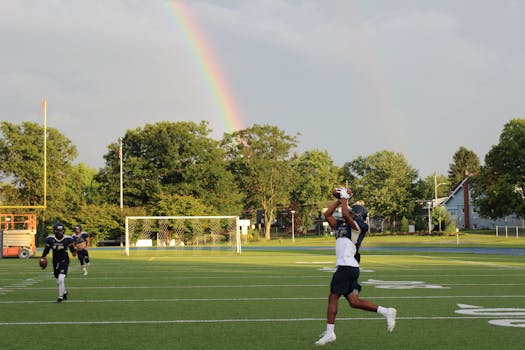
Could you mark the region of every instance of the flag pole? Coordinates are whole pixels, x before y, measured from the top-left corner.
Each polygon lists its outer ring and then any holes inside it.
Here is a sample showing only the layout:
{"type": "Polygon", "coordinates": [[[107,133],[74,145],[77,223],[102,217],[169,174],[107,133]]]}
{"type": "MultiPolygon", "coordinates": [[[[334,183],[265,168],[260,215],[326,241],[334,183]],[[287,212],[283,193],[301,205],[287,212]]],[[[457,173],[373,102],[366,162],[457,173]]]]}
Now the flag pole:
{"type": "Polygon", "coordinates": [[[43,99],[42,106],[43,104],[44,126],[44,152],[43,156],[44,158],[44,168],[43,177],[44,175],[43,184],[44,185],[43,192],[44,192],[43,205],[44,209],[48,208],[47,207],[47,103],[46,99],[43,99]]]}
{"type": "Polygon", "coordinates": [[[120,175],[120,208],[122,212],[123,210],[123,163],[122,144],[123,140],[122,136],[119,140],[119,152],[118,150],[119,155],[120,175]]]}

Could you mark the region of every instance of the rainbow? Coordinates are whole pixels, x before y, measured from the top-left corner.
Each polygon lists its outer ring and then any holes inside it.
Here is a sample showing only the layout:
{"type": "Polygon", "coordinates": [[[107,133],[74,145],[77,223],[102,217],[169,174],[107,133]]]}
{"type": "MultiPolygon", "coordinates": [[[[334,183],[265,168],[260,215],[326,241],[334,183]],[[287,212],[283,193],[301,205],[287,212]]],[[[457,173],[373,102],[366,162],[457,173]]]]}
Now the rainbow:
{"type": "Polygon", "coordinates": [[[174,15],[176,23],[184,35],[186,41],[190,50],[203,73],[212,95],[215,102],[219,108],[228,132],[234,132],[245,128],[245,124],[238,109],[229,87],[218,62],[205,36],[200,29],[192,14],[190,9],[185,0],[166,1],[174,15]]]}

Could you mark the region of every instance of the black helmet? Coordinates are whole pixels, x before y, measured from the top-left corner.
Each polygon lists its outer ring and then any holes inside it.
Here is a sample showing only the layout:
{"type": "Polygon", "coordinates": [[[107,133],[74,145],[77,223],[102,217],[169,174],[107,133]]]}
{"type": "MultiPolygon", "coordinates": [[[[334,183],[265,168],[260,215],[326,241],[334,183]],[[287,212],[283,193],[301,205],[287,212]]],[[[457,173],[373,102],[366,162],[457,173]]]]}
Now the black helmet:
{"type": "Polygon", "coordinates": [[[53,231],[55,235],[57,238],[61,238],[64,235],[65,231],[65,227],[63,223],[59,222],[58,222],[53,225],[53,231]]]}
{"type": "Polygon", "coordinates": [[[359,205],[352,205],[351,208],[350,208],[354,215],[354,218],[361,219],[364,221],[366,220],[368,215],[367,211],[363,206],[359,205]]]}

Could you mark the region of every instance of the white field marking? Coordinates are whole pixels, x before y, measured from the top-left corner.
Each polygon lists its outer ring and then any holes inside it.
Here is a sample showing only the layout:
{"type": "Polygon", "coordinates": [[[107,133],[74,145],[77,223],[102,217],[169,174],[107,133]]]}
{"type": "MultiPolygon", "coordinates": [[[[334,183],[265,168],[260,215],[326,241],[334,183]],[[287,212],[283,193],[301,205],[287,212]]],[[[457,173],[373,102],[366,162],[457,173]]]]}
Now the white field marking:
{"type": "MultiPolygon", "coordinates": [[[[114,289],[152,289],[150,290],[159,289],[184,289],[207,288],[230,288],[234,289],[243,288],[280,288],[287,287],[285,288],[304,287],[327,287],[326,283],[321,284],[279,284],[257,285],[198,285],[178,286],[179,285],[168,286],[99,286],[68,287],[68,289],[86,290],[87,289],[93,290],[114,289]]],[[[493,284],[485,283],[457,283],[453,284],[441,284],[444,286],[525,286],[525,283],[491,283],[493,284]]],[[[9,288],[12,290],[45,290],[56,289],[56,287],[26,287],[22,288],[9,288]]]]}
{"type": "Polygon", "coordinates": [[[456,305],[462,309],[476,309],[481,308],[481,306],[477,306],[468,304],[463,304],[459,303],[456,305]]]}
{"type": "MultiPolygon", "coordinates": [[[[67,303],[114,303],[159,302],[205,302],[228,301],[236,302],[241,301],[298,301],[321,300],[326,300],[326,296],[320,297],[263,297],[241,298],[197,298],[143,299],[111,299],[107,300],[99,299],[68,300],[67,303]]],[[[473,298],[487,299],[494,298],[498,299],[503,298],[525,298],[525,295],[494,295],[490,296],[482,295],[457,295],[443,296],[367,296],[367,298],[375,300],[378,299],[408,299],[412,300],[419,299],[450,299],[473,298]]],[[[50,301],[34,300],[29,300],[23,301],[19,300],[17,301],[0,301],[0,304],[31,304],[50,303],[50,301]]],[[[473,308],[478,308],[474,306],[473,308]]]]}
{"type": "MultiPolygon", "coordinates": [[[[456,277],[454,278],[463,277],[521,277],[521,278],[525,277],[524,275],[510,274],[460,274],[462,275],[454,274],[432,274],[428,275],[424,274],[388,274],[389,277],[398,277],[402,278],[413,277],[421,278],[428,277],[456,277]]],[[[368,272],[369,271],[363,270],[360,271],[364,271],[368,272]]]]}
{"type": "Polygon", "coordinates": [[[455,313],[464,315],[479,316],[488,316],[491,318],[498,318],[495,320],[489,320],[488,323],[494,325],[500,326],[511,327],[525,328],[525,308],[484,308],[480,306],[476,306],[467,304],[457,304],[460,309],[455,311],[455,313]],[[503,317],[517,317],[517,319],[500,319],[503,317]]]}
{"type": "Polygon", "coordinates": [[[477,265],[484,266],[501,268],[508,269],[524,269],[524,267],[519,266],[495,264],[490,262],[474,261],[457,259],[453,259],[444,257],[436,256],[431,256],[417,255],[417,257],[419,257],[434,260],[448,261],[460,264],[473,265],[477,265]]]}
{"type": "MultiPolygon", "coordinates": [[[[99,325],[122,324],[159,324],[204,323],[246,323],[269,322],[299,322],[314,321],[319,322],[326,321],[326,318],[288,318],[284,319],[278,318],[265,318],[263,319],[204,319],[200,320],[196,319],[158,320],[119,320],[113,321],[76,321],[35,322],[0,322],[0,326],[32,326],[67,325],[99,325]]],[[[431,317],[397,317],[396,320],[417,321],[450,320],[465,320],[480,319],[495,318],[493,317],[477,317],[455,316],[439,316],[431,317]]],[[[367,318],[338,318],[337,321],[379,321],[384,322],[384,317],[371,317],[367,318]]]]}
{"type": "Polygon", "coordinates": [[[9,293],[13,291],[10,289],[0,288],[0,295],[4,295],[9,293]]]}
{"type": "Polygon", "coordinates": [[[465,309],[456,310],[455,312],[459,314],[467,315],[480,316],[490,316],[492,317],[497,316],[501,317],[506,316],[504,317],[513,316],[521,316],[525,317],[525,308],[467,308],[465,309]]]}
{"type": "Polygon", "coordinates": [[[332,264],[336,261],[313,261],[309,262],[305,261],[299,261],[295,263],[298,264],[332,264]]]}
{"type": "Polygon", "coordinates": [[[40,282],[38,279],[35,279],[29,278],[22,281],[20,281],[16,282],[4,287],[0,288],[0,295],[5,295],[16,290],[27,289],[32,286],[40,282]]]}
{"type": "Polygon", "coordinates": [[[15,283],[10,286],[17,287],[27,287],[35,284],[39,282],[38,281],[31,279],[26,279],[26,280],[15,283]]]}
{"type": "MultiPolygon", "coordinates": [[[[319,271],[328,272],[332,272],[332,273],[336,271],[338,269],[335,267],[323,267],[318,269],[319,271]]],[[[360,272],[367,273],[372,273],[376,272],[374,270],[360,269],[360,272]]],[[[319,277],[318,275],[317,277],[319,277]]],[[[324,276],[323,277],[324,279],[324,276]]]]}
{"type": "Polygon", "coordinates": [[[328,272],[334,273],[337,269],[336,267],[323,267],[318,269],[319,271],[328,272]]]}
{"type": "MultiPolygon", "coordinates": [[[[94,290],[107,289],[184,289],[207,288],[264,288],[273,287],[277,288],[286,287],[327,287],[326,283],[321,284],[282,284],[254,285],[198,285],[180,286],[176,285],[172,286],[106,286],[102,287],[96,286],[68,287],[68,289],[76,289],[81,290],[90,289],[94,290]]],[[[12,288],[18,290],[24,290],[28,289],[35,290],[43,290],[56,289],[56,287],[53,288],[49,287],[38,287],[34,288],[12,288]]]]}
{"type": "Polygon", "coordinates": [[[509,327],[525,328],[525,319],[498,319],[496,320],[489,320],[488,323],[493,325],[509,327]]]}
{"type": "MultiPolygon", "coordinates": [[[[125,277],[120,277],[116,276],[110,277],[97,277],[90,275],[89,281],[100,280],[153,280],[151,279],[160,280],[213,280],[230,279],[234,278],[235,280],[244,279],[253,279],[253,276],[190,276],[174,276],[148,277],[133,276],[125,277]]],[[[467,277],[525,277],[524,275],[508,274],[468,274],[464,275],[452,274],[432,274],[428,275],[424,274],[388,274],[389,277],[403,278],[414,277],[421,279],[421,278],[448,277],[460,278],[467,277]]],[[[270,275],[264,276],[264,279],[296,279],[315,278],[326,279],[325,275],[317,274],[319,275],[304,275],[292,276],[270,275]]],[[[86,278],[82,276],[75,276],[68,274],[67,280],[86,280],[86,278]]],[[[335,271],[335,268],[323,267],[315,270],[322,271],[335,271]]],[[[360,271],[364,273],[375,273],[377,270],[361,269],[360,271]]],[[[105,274],[103,275],[111,275],[111,273],[105,274]]]]}
{"type": "MultiPolygon", "coordinates": [[[[92,277],[90,276],[89,281],[98,280],[131,280],[135,281],[140,280],[206,280],[214,280],[233,279],[237,280],[242,279],[253,279],[253,276],[226,276],[222,277],[214,276],[182,276],[140,277],[136,277],[132,276],[128,277],[92,277]]],[[[321,279],[325,280],[327,276],[319,274],[317,275],[311,275],[289,276],[276,276],[268,275],[264,276],[264,279],[284,279],[288,280],[293,279],[301,279],[312,278],[321,279]]],[[[67,280],[77,279],[76,280],[84,280],[85,282],[86,278],[82,276],[71,276],[68,274],[67,280]]],[[[368,270],[360,270],[363,272],[372,272],[374,271],[368,270]]],[[[482,276],[487,276],[485,275],[479,275],[482,276]]],[[[499,275],[493,275],[496,276],[501,276],[499,275]]]]}
{"type": "Polygon", "coordinates": [[[444,287],[440,285],[433,284],[429,284],[424,282],[418,281],[387,281],[371,279],[366,280],[368,281],[361,282],[361,284],[375,286],[373,287],[384,289],[448,289],[448,287],[444,287]]]}
{"type": "Polygon", "coordinates": [[[525,283],[447,283],[442,285],[449,286],[521,286],[525,285],[525,283]]]}

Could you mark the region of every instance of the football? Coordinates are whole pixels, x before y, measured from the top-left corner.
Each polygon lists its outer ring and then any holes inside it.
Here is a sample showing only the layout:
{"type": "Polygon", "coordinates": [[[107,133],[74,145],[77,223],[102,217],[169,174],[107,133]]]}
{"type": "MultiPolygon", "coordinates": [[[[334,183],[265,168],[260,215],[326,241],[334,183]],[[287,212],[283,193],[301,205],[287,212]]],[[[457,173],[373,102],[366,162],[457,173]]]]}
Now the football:
{"type": "MultiPolygon", "coordinates": [[[[340,199],[340,194],[339,192],[340,188],[335,188],[332,190],[332,194],[335,198],[340,199]]],[[[347,192],[350,198],[352,195],[352,190],[351,192],[350,188],[346,188],[347,192]]]]}
{"type": "Polygon", "coordinates": [[[39,262],[39,266],[43,269],[45,269],[47,266],[48,262],[46,258],[45,257],[41,257],[43,258],[40,258],[39,262]]]}

